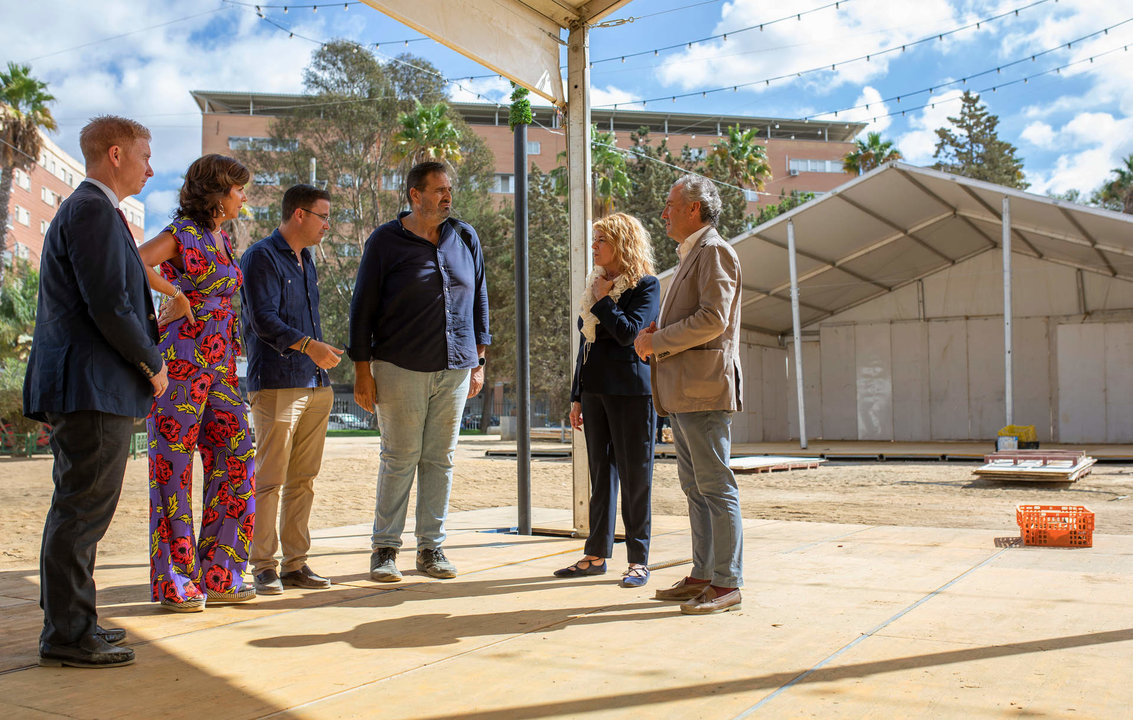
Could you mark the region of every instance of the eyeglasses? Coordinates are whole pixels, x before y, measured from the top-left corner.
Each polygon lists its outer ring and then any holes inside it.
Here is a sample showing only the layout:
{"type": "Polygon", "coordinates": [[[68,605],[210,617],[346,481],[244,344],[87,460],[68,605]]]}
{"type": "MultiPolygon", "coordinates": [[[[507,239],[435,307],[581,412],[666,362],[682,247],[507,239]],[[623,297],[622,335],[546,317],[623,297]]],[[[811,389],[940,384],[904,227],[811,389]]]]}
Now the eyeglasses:
{"type": "Polygon", "coordinates": [[[330,225],[329,214],[323,214],[317,213],[309,209],[304,208],[300,208],[305,212],[320,218],[322,221],[328,225],[330,225]]]}

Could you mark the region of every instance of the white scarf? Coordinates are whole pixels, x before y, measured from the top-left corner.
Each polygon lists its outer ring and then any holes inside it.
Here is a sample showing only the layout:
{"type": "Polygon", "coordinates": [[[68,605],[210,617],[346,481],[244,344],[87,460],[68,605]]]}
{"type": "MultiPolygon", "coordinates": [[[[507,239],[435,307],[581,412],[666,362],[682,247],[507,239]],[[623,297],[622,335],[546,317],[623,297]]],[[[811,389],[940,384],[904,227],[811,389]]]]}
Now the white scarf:
{"type": "MultiPolygon", "coordinates": [[[[595,280],[600,277],[606,277],[604,268],[596,265],[587,277],[584,291],[580,303],[580,317],[582,321],[582,332],[585,339],[583,354],[583,363],[585,363],[588,356],[589,348],[596,338],[596,330],[599,320],[590,310],[596,302],[593,292],[593,285],[595,280]]],[[[614,282],[613,286],[608,293],[608,297],[616,303],[624,292],[630,287],[629,278],[624,272],[614,282]]]]}

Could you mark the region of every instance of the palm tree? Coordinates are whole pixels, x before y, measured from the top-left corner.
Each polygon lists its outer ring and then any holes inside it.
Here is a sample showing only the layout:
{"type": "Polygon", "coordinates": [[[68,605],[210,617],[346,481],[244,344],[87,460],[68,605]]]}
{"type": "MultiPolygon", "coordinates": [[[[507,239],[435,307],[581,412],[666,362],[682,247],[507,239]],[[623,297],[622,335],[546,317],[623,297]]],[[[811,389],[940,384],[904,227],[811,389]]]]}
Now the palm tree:
{"type": "MultiPolygon", "coordinates": [[[[48,85],[30,76],[31,67],[9,62],[7,72],[0,72],[0,256],[7,248],[7,229],[11,191],[15,169],[27,171],[35,164],[42,148],[40,129],[54,130],[58,127],[47,105],[56,99],[45,91],[48,85]]],[[[0,285],[3,285],[4,269],[0,262],[0,285]]]]}
{"type": "Polygon", "coordinates": [[[1114,168],[1111,172],[1117,175],[1114,179],[1104,185],[1100,193],[1100,199],[1122,204],[1122,212],[1133,215],[1133,152],[1123,160],[1124,167],[1114,168]]]}
{"type": "Polygon", "coordinates": [[[615,212],[615,198],[623,200],[629,196],[631,185],[626,169],[625,155],[617,150],[615,134],[608,132],[599,131],[596,126],[592,126],[591,160],[593,181],[594,218],[599,219],[615,212]]]}
{"type": "MultiPolygon", "coordinates": [[[[615,133],[600,131],[595,123],[591,125],[591,133],[592,215],[595,220],[612,214],[617,208],[617,201],[628,198],[632,185],[626,170],[626,162],[625,155],[617,149],[615,133]]],[[[563,197],[569,193],[569,181],[566,164],[567,153],[563,151],[558,154],[559,165],[549,173],[553,180],[554,192],[563,197]]]]}
{"type": "Polygon", "coordinates": [[[462,160],[460,134],[447,114],[447,106],[443,101],[430,105],[423,105],[417,100],[415,110],[399,115],[400,128],[393,136],[395,146],[391,158],[396,162],[406,161],[411,166],[424,161],[440,161],[454,168],[462,160]]]}
{"type": "Polygon", "coordinates": [[[880,132],[869,132],[865,141],[857,139],[855,149],[843,157],[843,168],[845,172],[860,175],[891,161],[900,160],[903,156],[900,151],[893,147],[893,141],[883,141],[880,132]]]}
{"type": "Polygon", "coordinates": [[[772,175],[764,147],[757,142],[757,131],[753,129],[744,131],[737,125],[727,127],[727,136],[713,144],[706,157],[705,164],[710,174],[714,177],[746,189],[762,190],[772,175]]]}

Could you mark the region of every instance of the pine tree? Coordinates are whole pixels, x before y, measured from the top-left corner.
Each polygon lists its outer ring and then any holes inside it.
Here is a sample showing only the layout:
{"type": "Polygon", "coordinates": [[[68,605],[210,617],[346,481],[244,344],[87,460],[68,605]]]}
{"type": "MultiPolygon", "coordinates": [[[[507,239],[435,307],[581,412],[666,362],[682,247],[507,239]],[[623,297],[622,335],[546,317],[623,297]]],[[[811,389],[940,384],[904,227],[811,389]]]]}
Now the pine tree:
{"type": "Polygon", "coordinates": [[[1023,159],[1016,156],[1017,148],[1010,143],[1000,139],[997,134],[998,116],[990,113],[977,94],[965,91],[962,98],[962,108],[959,116],[947,118],[952,127],[937,128],[936,132],[938,139],[934,155],[936,162],[934,168],[962,176],[1015,188],[1024,189],[1030,185],[1024,180],[1023,159]]]}

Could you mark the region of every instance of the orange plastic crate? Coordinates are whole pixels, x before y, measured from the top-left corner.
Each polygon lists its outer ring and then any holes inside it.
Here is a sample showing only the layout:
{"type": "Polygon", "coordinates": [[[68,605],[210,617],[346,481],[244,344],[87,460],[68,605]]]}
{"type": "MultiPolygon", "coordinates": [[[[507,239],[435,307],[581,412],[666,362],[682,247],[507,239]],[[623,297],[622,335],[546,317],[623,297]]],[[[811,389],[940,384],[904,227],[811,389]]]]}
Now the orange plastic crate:
{"type": "Polygon", "coordinates": [[[1019,504],[1017,508],[1017,522],[1020,528],[1024,544],[1029,545],[1064,547],[1092,547],[1092,536],[1095,524],[1095,513],[1083,506],[1035,505],[1019,504]]]}

